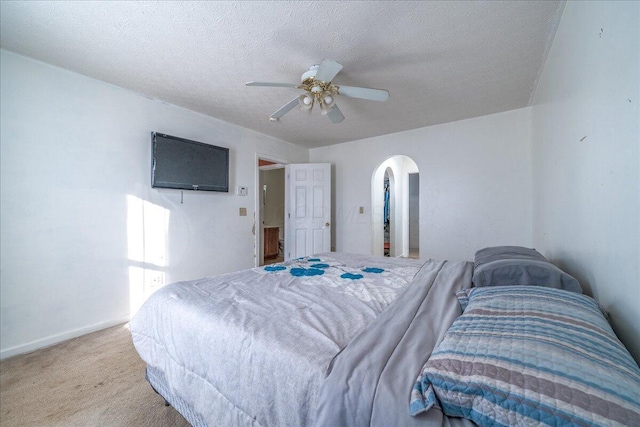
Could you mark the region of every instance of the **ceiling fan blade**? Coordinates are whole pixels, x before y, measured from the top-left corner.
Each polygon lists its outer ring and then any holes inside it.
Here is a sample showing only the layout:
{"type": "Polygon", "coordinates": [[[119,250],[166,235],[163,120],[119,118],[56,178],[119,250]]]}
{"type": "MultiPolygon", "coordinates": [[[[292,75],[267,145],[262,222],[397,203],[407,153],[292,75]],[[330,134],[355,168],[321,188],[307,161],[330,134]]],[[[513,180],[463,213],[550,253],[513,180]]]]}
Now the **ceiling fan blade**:
{"type": "Polygon", "coordinates": [[[340,110],[337,105],[334,104],[334,105],[331,110],[327,113],[327,115],[331,121],[334,124],[342,122],[345,118],[341,111],[340,110]]]}
{"type": "Polygon", "coordinates": [[[299,103],[298,97],[296,97],[271,115],[270,118],[273,122],[278,120],[296,106],[300,104],[299,103]]]}
{"type": "Polygon", "coordinates": [[[338,88],[338,94],[348,97],[364,99],[378,101],[386,101],[389,97],[389,93],[387,90],[370,88],[356,87],[348,86],[344,86],[340,85],[338,88]]]}
{"type": "Polygon", "coordinates": [[[331,82],[340,71],[343,67],[343,65],[337,62],[328,59],[324,59],[319,66],[319,67],[314,78],[321,81],[326,82],[331,82]]]}
{"type": "Polygon", "coordinates": [[[252,81],[246,83],[246,86],[256,86],[277,87],[285,87],[296,88],[297,86],[298,85],[286,83],[280,83],[260,82],[256,82],[252,81]]]}

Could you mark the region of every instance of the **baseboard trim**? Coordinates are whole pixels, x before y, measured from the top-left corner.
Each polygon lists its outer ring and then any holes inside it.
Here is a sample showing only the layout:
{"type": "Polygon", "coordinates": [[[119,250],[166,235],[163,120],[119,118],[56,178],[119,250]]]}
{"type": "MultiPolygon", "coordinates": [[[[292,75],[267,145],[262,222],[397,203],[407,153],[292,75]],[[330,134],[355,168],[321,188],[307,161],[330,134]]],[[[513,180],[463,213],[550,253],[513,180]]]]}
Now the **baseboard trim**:
{"type": "Polygon", "coordinates": [[[64,341],[94,332],[124,323],[128,322],[132,316],[127,315],[118,318],[103,322],[98,323],[47,337],[9,348],[0,350],[0,360],[1,360],[18,355],[27,353],[57,344],[64,341]]]}

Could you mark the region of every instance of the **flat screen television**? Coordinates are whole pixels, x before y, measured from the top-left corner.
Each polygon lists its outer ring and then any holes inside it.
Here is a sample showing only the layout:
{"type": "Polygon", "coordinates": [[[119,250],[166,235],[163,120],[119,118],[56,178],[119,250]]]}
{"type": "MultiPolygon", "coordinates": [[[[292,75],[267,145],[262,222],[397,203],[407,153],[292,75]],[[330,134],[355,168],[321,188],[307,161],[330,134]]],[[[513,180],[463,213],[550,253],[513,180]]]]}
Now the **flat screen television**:
{"type": "Polygon", "coordinates": [[[152,188],[167,188],[189,190],[229,192],[229,149],[160,133],[152,132],[152,188]]]}

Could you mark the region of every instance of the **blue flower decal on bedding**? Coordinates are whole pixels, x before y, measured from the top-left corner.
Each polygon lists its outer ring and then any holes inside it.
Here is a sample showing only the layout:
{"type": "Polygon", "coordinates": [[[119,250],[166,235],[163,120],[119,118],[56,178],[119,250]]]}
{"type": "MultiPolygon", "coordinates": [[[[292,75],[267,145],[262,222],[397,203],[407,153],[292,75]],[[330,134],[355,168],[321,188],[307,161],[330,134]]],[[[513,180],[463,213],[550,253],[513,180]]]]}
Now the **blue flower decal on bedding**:
{"type": "Polygon", "coordinates": [[[370,267],[369,267],[362,269],[363,272],[370,273],[381,273],[385,271],[384,269],[380,268],[370,267]]]}
{"type": "Polygon", "coordinates": [[[272,272],[286,270],[286,267],[278,265],[276,266],[268,266],[263,269],[266,271],[272,272]]]}
{"type": "Polygon", "coordinates": [[[290,271],[291,275],[298,277],[305,276],[313,276],[320,275],[324,274],[324,270],[315,268],[307,268],[309,269],[301,268],[292,268],[290,271]]]}
{"type": "Polygon", "coordinates": [[[309,258],[308,261],[311,262],[319,262],[322,260],[319,258],[309,258]]]}
{"type": "Polygon", "coordinates": [[[344,279],[349,279],[354,280],[359,279],[363,277],[363,275],[359,274],[349,273],[345,273],[340,276],[340,277],[344,279]]]}
{"type": "Polygon", "coordinates": [[[314,264],[310,266],[313,268],[318,268],[322,269],[330,267],[329,266],[329,264],[321,263],[317,263],[319,264],[314,264]]]}

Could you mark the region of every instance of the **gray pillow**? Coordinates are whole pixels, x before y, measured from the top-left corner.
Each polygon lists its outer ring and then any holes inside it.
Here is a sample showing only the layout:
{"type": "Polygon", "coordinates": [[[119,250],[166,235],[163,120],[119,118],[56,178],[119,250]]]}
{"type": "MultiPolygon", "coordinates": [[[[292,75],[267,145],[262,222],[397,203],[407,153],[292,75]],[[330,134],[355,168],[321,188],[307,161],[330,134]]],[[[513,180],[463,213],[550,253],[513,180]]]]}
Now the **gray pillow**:
{"type": "Polygon", "coordinates": [[[548,287],[582,293],[582,288],[576,279],[549,262],[545,257],[534,249],[515,246],[487,247],[476,252],[474,266],[473,281],[474,287],[522,285],[530,285],[548,287]]]}

